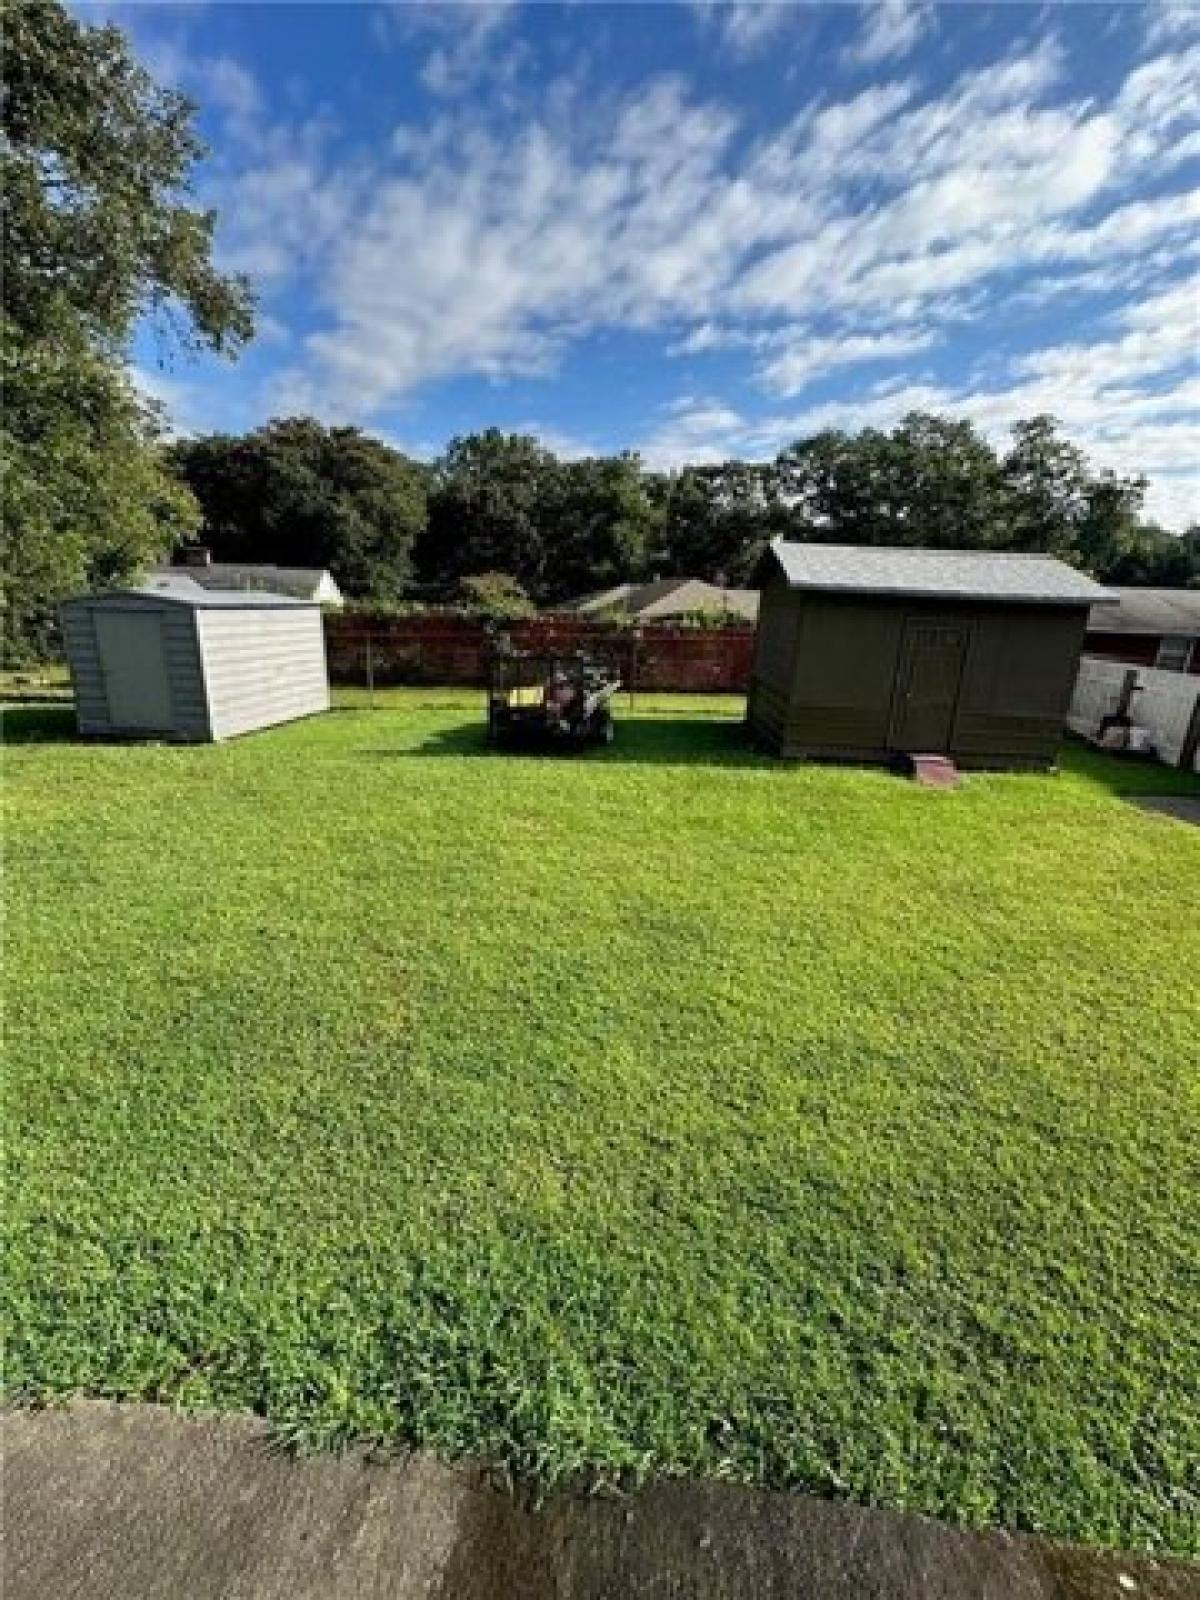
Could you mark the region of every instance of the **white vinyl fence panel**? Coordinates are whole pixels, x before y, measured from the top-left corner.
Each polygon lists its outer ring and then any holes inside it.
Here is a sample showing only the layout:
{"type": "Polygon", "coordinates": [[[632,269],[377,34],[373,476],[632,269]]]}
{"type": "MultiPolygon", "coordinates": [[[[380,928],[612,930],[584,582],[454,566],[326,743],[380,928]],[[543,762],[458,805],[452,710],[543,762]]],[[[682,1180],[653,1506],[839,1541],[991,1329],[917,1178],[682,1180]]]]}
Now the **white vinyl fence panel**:
{"type": "MultiPolygon", "coordinates": [[[[1134,723],[1149,730],[1160,759],[1172,766],[1180,766],[1189,731],[1194,727],[1200,695],[1200,676],[1157,670],[1083,656],[1068,716],[1068,725],[1079,734],[1093,739],[1102,718],[1117,711],[1127,673],[1134,675],[1138,691],[1132,697],[1128,713],[1134,723]]],[[[1200,771],[1200,753],[1193,747],[1188,765],[1200,771]]]]}

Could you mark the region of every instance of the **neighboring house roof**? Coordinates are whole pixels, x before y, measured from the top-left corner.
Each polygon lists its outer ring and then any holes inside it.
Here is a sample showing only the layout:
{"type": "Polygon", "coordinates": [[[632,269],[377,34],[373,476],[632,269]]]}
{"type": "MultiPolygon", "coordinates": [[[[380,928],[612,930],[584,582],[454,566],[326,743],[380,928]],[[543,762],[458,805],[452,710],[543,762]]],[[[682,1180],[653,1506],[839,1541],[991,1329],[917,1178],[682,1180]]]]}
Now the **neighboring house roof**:
{"type": "Polygon", "coordinates": [[[151,577],[183,577],[206,589],[231,591],[244,590],[282,594],[329,604],[341,604],[344,597],[328,569],[285,567],[267,563],[229,563],[213,562],[203,565],[179,564],[154,568],[151,577]]]}
{"type": "Polygon", "coordinates": [[[257,590],[222,590],[207,588],[194,581],[192,577],[174,573],[169,576],[153,576],[144,584],[123,589],[108,590],[75,596],[65,603],[69,605],[99,603],[112,600],[137,602],[147,600],[154,600],[196,609],[261,609],[281,607],[306,607],[319,604],[318,600],[290,595],[272,594],[257,590]]]}
{"type": "Polygon", "coordinates": [[[570,608],[582,614],[589,614],[616,609],[622,609],[629,596],[635,592],[637,586],[627,582],[585,597],[573,603],[570,608]]]}
{"type": "Polygon", "coordinates": [[[978,599],[1031,604],[1099,604],[1111,598],[1110,592],[1057,558],[1034,554],[787,542],[775,540],[769,552],[793,588],[941,599],[978,599]]]}
{"type": "Polygon", "coordinates": [[[1120,587],[1110,590],[1118,603],[1100,608],[1088,620],[1093,631],[1122,634],[1200,638],[1200,590],[1120,587]]]}
{"type": "Polygon", "coordinates": [[[757,618],[759,594],[752,590],[723,588],[698,579],[670,578],[639,585],[625,583],[577,602],[573,609],[584,615],[595,615],[614,611],[641,620],[659,620],[701,612],[736,615],[750,622],[757,618]]]}

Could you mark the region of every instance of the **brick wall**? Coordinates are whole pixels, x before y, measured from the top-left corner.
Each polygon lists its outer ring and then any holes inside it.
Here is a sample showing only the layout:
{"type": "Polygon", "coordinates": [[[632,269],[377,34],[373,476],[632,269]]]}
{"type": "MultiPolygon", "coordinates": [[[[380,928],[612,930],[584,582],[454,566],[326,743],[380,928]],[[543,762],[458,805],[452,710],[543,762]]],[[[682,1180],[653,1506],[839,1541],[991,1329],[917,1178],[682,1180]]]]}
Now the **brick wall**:
{"type": "MultiPolygon", "coordinates": [[[[508,630],[518,650],[581,650],[612,663],[624,683],[645,690],[744,693],[748,685],[754,642],[753,626],[705,629],[653,625],[634,632],[571,616],[543,616],[516,623],[508,630]]],[[[369,668],[376,684],[483,685],[486,680],[488,637],[483,623],[469,618],[434,614],[397,618],[375,618],[359,613],[327,613],[325,620],[330,677],[335,684],[365,684],[369,668]]]]}

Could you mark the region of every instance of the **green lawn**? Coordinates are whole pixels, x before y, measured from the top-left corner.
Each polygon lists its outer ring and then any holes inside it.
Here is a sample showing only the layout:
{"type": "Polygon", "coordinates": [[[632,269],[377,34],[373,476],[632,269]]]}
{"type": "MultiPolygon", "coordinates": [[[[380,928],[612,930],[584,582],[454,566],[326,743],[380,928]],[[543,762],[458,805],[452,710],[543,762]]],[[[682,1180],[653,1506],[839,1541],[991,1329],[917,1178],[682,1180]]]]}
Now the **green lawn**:
{"type": "MultiPolygon", "coordinates": [[[[542,1483],[670,1471],[726,1476],[1131,1546],[1200,1550],[1200,1272],[1197,1254],[1200,830],[1139,811],[1119,797],[1143,771],[1075,751],[1058,777],[976,776],[954,794],[925,792],[881,772],[785,767],[744,750],[732,702],[641,700],[610,751],[575,759],[504,758],[483,749],[478,696],[411,692],[217,748],[87,747],[70,742],[70,714],[46,705],[13,712],[7,761],[8,1029],[7,1383],[19,1397],[93,1393],[255,1409],[308,1442],[368,1437],[482,1454],[542,1483]]],[[[1152,789],[1191,782],[1156,768],[1152,789]]]]}

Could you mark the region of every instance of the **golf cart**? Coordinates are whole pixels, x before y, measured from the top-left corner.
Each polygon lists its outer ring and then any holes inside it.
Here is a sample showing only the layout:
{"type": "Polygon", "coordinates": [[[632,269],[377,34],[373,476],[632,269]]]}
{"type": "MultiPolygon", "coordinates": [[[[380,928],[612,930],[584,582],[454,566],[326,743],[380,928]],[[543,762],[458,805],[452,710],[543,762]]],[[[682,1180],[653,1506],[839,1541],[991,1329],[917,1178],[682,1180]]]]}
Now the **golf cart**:
{"type": "Polygon", "coordinates": [[[614,732],[611,703],[621,684],[613,671],[582,653],[518,652],[505,635],[495,639],[490,657],[488,700],[488,740],[493,745],[507,747],[562,747],[579,750],[588,745],[611,743],[614,732]]]}

